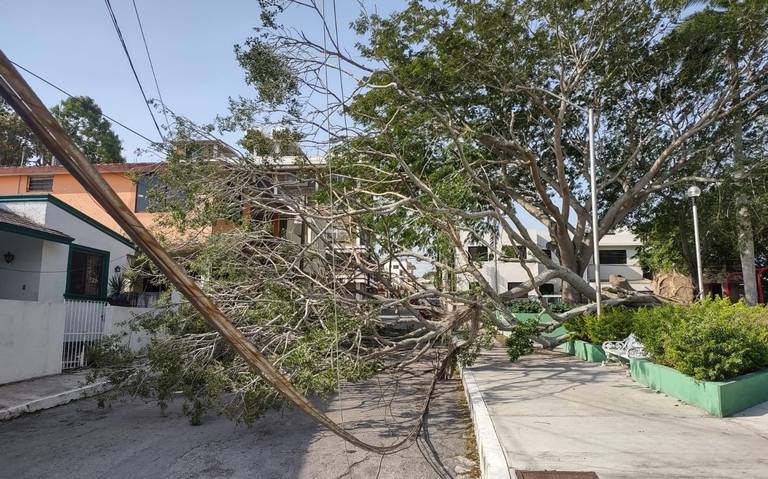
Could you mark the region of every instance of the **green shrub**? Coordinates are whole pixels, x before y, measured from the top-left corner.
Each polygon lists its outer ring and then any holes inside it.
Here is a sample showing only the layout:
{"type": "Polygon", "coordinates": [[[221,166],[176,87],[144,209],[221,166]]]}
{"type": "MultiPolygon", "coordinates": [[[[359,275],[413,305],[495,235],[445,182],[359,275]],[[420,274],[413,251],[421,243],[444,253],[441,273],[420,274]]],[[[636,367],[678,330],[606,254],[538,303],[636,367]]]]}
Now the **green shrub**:
{"type": "Polygon", "coordinates": [[[582,314],[569,318],[565,321],[564,321],[563,325],[569,333],[571,339],[576,340],[589,341],[589,339],[586,330],[586,320],[587,316],[582,314]]]}
{"type": "MultiPolygon", "coordinates": [[[[515,299],[509,304],[508,309],[510,313],[541,313],[542,308],[538,301],[534,299],[515,299]]],[[[578,305],[562,303],[549,304],[549,309],[554,313],[563,313],[578,305]]]]}
{"type": "Polygon", "coordinates": [[[529,299],[516,299],[511,302],[508,307],[509,312],[514,313],[538,313],[542,311],[541,306],[538,301],[529,299]]]}
{"type": "Polygon", "coordinates": [[[623,339],[634,332],[654,362],[666,365],[700,380],[721,381],[768,367],[768,311],[763,306],[751,307],[740,303],[732,304],[726,299],[708,299],[690,306],[666,305],[654,307],[644,307],[633,310],[624,308],[606,308],[599,319],[594,314],[572,317],[564,323],[572,338],[599,344],[605,341],[623,339]]]}
{"type": "Polygon", "coordinates": [[[634,313],[634,332],[652,358],[657,359],[664,357],[664,350],[665,339],[673,329],[680,328],[686,316],[686,308],[674,305],[663,305],[661,306],[639,308],[634,313]]]}
{"type": "Polygon", "coordinates": [[[554,313],[563,313],[568,311],[580,305],[561,303],[556,303],[554,304],[549,305],[549,309],[554,313]]]}
{"type": "Polygon", "coordinates": [[[538,334],[538,322],[534,319],[519,321],[516,323],[505,343],[507,349],[507,353],[511,362],[517,361],[521,356],[532,353],[534,351],[532,337],[538,334]]]}
{"type": "Polygon", "coordinates": [[[570,318],[563,324],[571,334],[571,338],[589,342],[593,344],[599,345],[606,341],[620,340],[625,338],[633,332],[634,311],[620,307],[618,308],[606,308],[599,318],[594,314],[581,315],[570,318]]]}
{"type": "Polygon", "coordinates": [[[689,306],[667,306],[639,310],[636,315],[637,334],[654,361],[671,367],[700,380],[721,381],[768,367],[768,325],[765,307],[748,307],[742,303],[731,304],[727,299],[711,299],[689,306]]]}

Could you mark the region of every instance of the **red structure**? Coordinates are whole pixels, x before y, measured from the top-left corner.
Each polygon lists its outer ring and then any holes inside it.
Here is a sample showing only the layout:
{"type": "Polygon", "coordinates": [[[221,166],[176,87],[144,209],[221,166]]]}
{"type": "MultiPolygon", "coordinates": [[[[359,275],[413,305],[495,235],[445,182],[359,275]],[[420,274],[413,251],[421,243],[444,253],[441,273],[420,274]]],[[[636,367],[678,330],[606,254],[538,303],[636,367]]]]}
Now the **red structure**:
{"type": "MultiPolygon", "coordinates": [[[[761,304],[766,304],[768,298],[766,298],[767,291],[764,283],[768,282],[768,267],[763,267],[756,270],[758,294],[758,302],[761,304]]],[[[734,300],[732,297],[732,285],[739,284],[736,282],[742,278],[742,272],[732,272],[727,274],[726,278],[723,284],[723,295],[734,300]]]]}

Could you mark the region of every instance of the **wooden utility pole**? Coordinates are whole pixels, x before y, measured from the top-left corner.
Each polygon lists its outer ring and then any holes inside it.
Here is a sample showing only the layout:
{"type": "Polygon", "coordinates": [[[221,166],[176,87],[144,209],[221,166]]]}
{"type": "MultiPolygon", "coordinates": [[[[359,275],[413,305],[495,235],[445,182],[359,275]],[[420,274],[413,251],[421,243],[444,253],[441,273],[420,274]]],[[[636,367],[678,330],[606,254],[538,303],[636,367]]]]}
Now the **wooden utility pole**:
{"type": "Polygon", "coordinates": [[[347,432],[339,425],[317,408],[293,386],[285,376],[271,364],[240,330],[229,321],[213,302],[174,260],[117,195],[55,119],[0,49],[0,94],[12,107],[59,161],[120,226],[136,244],[200,313],[207,321],[237,352],[244,360],[289,401],[317,421],[345,440],[363,449],[380,454],[393,453],[418,435],[429,400],[428,396],[422,415],[417,424],[407,436],[396,443],[388,446],[376,446],[366,443],[347,432]]]}

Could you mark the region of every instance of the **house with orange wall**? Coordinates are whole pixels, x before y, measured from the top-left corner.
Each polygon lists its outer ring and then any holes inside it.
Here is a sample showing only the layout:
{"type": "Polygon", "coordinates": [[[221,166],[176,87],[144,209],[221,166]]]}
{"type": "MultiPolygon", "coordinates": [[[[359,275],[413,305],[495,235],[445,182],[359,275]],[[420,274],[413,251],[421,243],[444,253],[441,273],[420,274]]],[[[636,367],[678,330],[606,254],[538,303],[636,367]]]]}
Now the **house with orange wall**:
{"type": "MultiPolygon", "coordinates": [[[[122,235],[126,234],[105,210],[100,207],[92,197],[63,166],[28,166],[26,167],[0,167],[0,196],[35,195],[50,194],[72,207],[122,235]]],[[[145,226],[150,227],[155,223],[158,214],[147,211],[147,183],[143,180],[161,167],[163,163],[123,163],[121,164],[99,164],[95,166],[106,181],[145,226]]]]}

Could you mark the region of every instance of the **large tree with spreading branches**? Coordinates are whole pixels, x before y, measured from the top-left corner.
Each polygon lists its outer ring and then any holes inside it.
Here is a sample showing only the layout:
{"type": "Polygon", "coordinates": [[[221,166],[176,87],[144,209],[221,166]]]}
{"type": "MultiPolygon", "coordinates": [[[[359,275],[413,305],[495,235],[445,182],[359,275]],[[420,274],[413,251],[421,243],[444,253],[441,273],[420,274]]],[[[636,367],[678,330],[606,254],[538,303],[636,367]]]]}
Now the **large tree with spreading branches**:
{"type": "MultiPolygon", "coordinates": [[[[735,11],[744,39],[724,74],[713,69],[706,77],[692,75],[689,60],[696,38],[675,34],[690,10],[675,2],[623,0],[410,1],[406,7],[385,17],[363,11],[353,24],[358,47],[339,29],[335,9],[316,0],[261,0],[264,27],[234,51],[255,96],[231,99],[231,113],[219,127],[247,131],[240,144],[249,151],[224,158],[196,157],[180,145],[212,141],[210,130],[181,123],[163,179],[167,187],[184,191],[169,197],[167,226],[181,229],[186,245],[177,247],[178,256],[223,309],[304,392],[327,392],[343,376],[357,378],[383,367],[403,367],[425,356],[438,344],[448,345],[448,355],[470,360],[481,337],[490,338],[497,327],[515,331],[522,342],[595,304],[554,315],[553,325],[537,327],[517,322],[505,305],[521,294],[539,294],[540,285],[560,279],[566,302],[593,302],[598,292],[583,276],[591,260],[593,229],[601,238],[643,207],[653,206],[667,192],[712,182],[735,164],[718,155],[737,114],[751,122],[762,114],[768,95],[765,14],[758,1],[735,11]],[[468,252],[468,245],[485,244],[497,257],[520,262],[530,279],[507,293],[495,290],[468,252]],[[591,224],[586,109],[596,114],[598,223],[591,224]],[[386,265],[411,260],[434,270],[439,289],[430,288],[409,272],[393,282],[386,265]],[[546,270],[534,272],[513,248],[497,248],[487,237],[501,233],[511,245],[525,247],[546,270]],[[527,216],[548,229],[554,256],[529,236],[527,216]],[[281,22],[284,8],[305,9],[300,19],[319,28],[306,32],[281,22]],[[405,315],[386,321],[379,312],[397,306],[405,315]]],[[[130,385],[162,392],[184,389],[201,409],[222,390],[239,392],[229,404],[240,417],[263,410],[251,403],[272,404],[270,389],[187,309],[178,308],[164,321],[144,324],[171,332],[148,355],[153,367],[141,368],[130,385]]],[[[608,299],[609,304],[652,301],[647,295],[608,299]]],[[[550,346],[557,342],[539,335],[536,340],[550,346]]]]}

